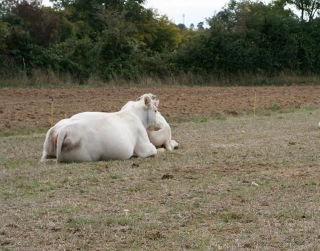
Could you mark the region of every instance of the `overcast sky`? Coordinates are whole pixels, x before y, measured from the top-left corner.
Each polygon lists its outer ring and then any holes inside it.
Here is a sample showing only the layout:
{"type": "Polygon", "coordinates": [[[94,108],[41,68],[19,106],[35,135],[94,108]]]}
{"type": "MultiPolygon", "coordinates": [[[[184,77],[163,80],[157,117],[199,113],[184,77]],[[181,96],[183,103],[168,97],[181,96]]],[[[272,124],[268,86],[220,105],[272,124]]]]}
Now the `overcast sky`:
{"type": "Polygon", "coordinates": [[[198,22],[205,22],[205,18],[212,17],[214,13],[219,11],[230,1],[226,0],[146,0],[145,7],[148,8],[153,8],[158,10],[160,14],[164,15],[164,14],[168,16],[170,20],[177,24],[184,23],[188,28],[192,22],[196,28],[198,22]]]}
{"type": "MultiPolygon", "coordinates": [[[[199,22],[204,22],[206,25],[205,18],[210,18],[217,12],[221,11],[231,0],[146,0],[144,6],[147,8],[153,8],[158,10],[160,14],[164,14],[168,16],[170,20],[177,24],[185,22],[186,27],[190,27],[190,24],[193,23],[195,28],[199,22]]],[[[266,3],[266,4],[271,2],[271,0],[259,0],[262,2],[266,3]]]]}
{"type": "MultiPolygon", "coordinates": [[[[184,23],[186,27],[190,27],[190,24],[193,23],[195,28],[199,22],[204,22],[206,25],[205,18],[209,18],[213,16],[215,12],[219,12],[230,0],[146,0],[144,5],[146,8],[150,8],[157,9],[160,15],[167,15],[170,20],[177,24],[184,23]]],[[[43,0],[43,5],[48,5],[49,0],[43,0]]],[[[272,0],[261,0],[266,3],[272,0]]]]}

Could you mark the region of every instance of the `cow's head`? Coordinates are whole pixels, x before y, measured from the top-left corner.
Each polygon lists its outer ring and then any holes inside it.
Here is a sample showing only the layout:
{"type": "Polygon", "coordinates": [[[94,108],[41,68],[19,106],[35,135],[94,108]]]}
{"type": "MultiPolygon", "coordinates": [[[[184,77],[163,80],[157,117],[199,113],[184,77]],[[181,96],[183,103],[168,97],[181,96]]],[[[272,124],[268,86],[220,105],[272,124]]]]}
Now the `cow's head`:
{"type": "Polygon", "coordinates": [[[156,99],[156,95],[151,94],[153,93],[147,93],[149,94],[144,94],[137,99],[137,101],[144,99],[145,97],[149,97],[151,100],[153,104],[153,106],[154,104],[157,108],[159,104],[159,100],[156,99]]]}
{"type": "Polygon", "coordinates": [[[146,129],[152,131],[152,130],[156,131],[162,128],[163,125],[161,121],[157,115],[158,111],[157,108],[159,104],[159,100],[152,100],[152,96],[151,98],[150,96],[145,94],[145,96],[137,102],[141,102],[143,101],[146,108],[146,113],[147,111],[146,118],[146,125],[147,125],[146,129]]]}
{"type": "Polygon", "coordinates": [[[148,94],[144,94],[138,98],[137,99],[136,101],[129,101],[120,109],[123,110],[124,110],[131,107],[135,106],[138,102],[142,100],[146,97],[149,97],[151,100],[152,104],[156,106],[157,108],[159,104],[159,100],[156,99],[156,95],[154,95],[150,93],[148,94]]]}

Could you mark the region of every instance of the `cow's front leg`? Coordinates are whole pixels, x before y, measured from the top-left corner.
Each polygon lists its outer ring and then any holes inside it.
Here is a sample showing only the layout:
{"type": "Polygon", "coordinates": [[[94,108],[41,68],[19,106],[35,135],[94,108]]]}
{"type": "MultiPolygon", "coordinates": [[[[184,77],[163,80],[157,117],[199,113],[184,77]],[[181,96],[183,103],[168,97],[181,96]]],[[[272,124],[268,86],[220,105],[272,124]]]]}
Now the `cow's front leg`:
{"type": "Polygon", "coordinates": [[[134,150],[134,155],[140,157],[144,158],[156,155],[157,154],[157,150],[155,146],[153,144],[149,143],[141,143],[137,145],[134,150]]]}

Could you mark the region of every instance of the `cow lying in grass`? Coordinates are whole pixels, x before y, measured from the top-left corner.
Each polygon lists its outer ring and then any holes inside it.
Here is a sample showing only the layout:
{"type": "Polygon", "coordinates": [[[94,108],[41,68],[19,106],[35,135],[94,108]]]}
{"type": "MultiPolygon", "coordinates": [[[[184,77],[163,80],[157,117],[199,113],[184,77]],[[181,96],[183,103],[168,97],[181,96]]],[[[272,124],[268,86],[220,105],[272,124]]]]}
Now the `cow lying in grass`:
{"type": "MultiPolygon", "coordinates": [[[[160,112],[158,112],[156,116],[157,116],[158,120],[162,122],[163,127],[160,130],[156,131],[147,130],[148,136],[151,143],[157,147],[165,147],[165,149],[170,150],[170,151],[176,148],[178,148],[179,144],[174,140],[171,139],[171,128],[170,126],[160,112]]],[[[151,94],[145,94],[138,98],[137,101],[130,101],[125,104],[120,110],[124,110],[130,107],[135,105],[142,99],[146,97],[150,97],[153,102],[159,102],[156,100],[156,96],[150,93],[151,94]]]]}
{"type": "Polygon", "coordinates": [[[151,130],[157,130],[162,128],[162,123],[156,115],[158,113],[157,108],[158,102],[155,103],[150,97],[146,96],[135,105],[119,112],[111,113],[90,112],[77,114],[69,119],[64,119],[59,122],[47,132],[43,153],[41,160],[44,160],[57,157],[57,162],[83,162],[104,160],[119,159],[121,160],[128,159],[132,156],[147,157],[157,154],[157,151],[154,145],[150,143],[146,129],[151,130]]]}

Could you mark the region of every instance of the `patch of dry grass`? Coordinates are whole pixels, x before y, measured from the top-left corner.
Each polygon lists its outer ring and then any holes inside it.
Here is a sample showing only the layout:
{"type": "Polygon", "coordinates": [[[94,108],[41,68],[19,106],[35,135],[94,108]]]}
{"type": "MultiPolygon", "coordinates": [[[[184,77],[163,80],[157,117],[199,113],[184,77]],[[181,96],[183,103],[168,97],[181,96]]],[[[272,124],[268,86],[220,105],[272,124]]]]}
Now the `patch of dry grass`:
{"type": "Polygon", "coordinates": [[[142,76],[137,79],[128,80],[120,76],[113,76],[113,78],[107,81],[103,80],[97,76],[93,75],[85,79],[78,80],[68,73],[59,73],[49,70],[33,69],[29,74],[22,72],[16,76],[8,77],[0,77],[0,87],[21,88],[35,88],[55,88],[86,87],[100,87],[117,88],[122,87],[126,88],[131,87],[152,87],[175,86],[279,86],[302,85],[318,85],[319,81],[319,76],[310,74],[302,76],[288,72],[284,72],[272,77],[264,75],[241,74],[236,76],[235,75],[229,76],[205,75],[201,74],[187,73],[182,72],[178,74],[159,77],[155,76],[142,76]]]}
{"type": "Polygon", "coordinates": [[[129,160],[78,164],[64,164],[58,165],[54,162],[40,163],[44,134],[0,137],[0,247],[4,250],[316,250],[320,248],[320,210],[319,129],[317,125],[320,115],[320,110],[304,109],[288,113],[272,113],[256,116],[227,117],[223,119],[207,119],[173,124],[173,137],[182,145],[180,149],[147,159],[135,158],[129,160]]]}

